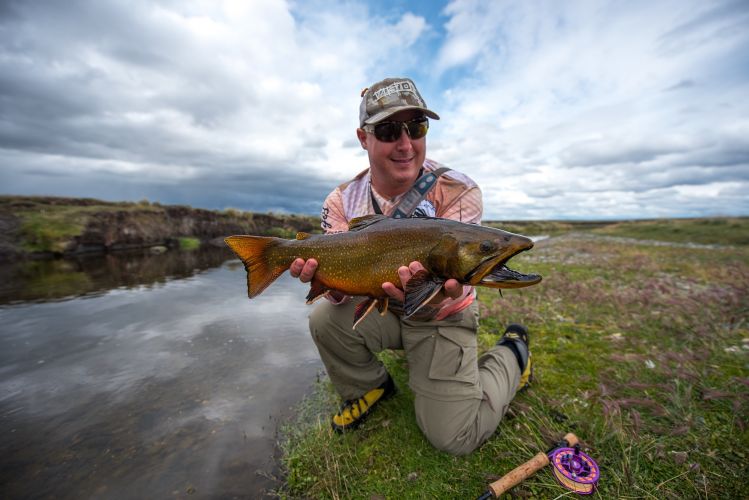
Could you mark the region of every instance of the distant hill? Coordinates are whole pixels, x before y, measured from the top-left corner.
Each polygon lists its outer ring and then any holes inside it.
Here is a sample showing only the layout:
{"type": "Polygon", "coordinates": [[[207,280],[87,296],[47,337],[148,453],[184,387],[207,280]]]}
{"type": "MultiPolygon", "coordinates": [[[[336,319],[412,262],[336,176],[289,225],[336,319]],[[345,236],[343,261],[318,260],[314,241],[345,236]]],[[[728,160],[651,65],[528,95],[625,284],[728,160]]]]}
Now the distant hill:
{"type": "Polygon", "coordinates": [[[0,196],[0,257],[7,259],[30,257],[39,258],[91,253],[103,253],[127,249],[159,246],[174,247],[188,240],[193,242],[222,244],[223,237],[234,234],[254,234],[293,237],[297,231],[313,232],[319,230],[319,218],[307,216],[266,213],[262,214],[229,209],[221,211],[207,210],[178,205],[163,205],[146,201],[138,202],[109,202],[88,198],[39,197],[24,196],[0,196]]]}

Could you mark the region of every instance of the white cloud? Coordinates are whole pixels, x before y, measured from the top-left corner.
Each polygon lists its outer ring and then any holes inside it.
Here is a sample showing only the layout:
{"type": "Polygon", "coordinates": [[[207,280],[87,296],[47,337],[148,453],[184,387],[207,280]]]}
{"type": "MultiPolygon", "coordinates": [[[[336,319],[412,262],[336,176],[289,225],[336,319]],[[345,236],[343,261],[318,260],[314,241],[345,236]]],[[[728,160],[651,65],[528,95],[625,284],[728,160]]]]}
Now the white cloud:
{"type": "MultiPolygon", "coordinates": [[[[446,25],[447,37],[437,62],[442,72],[463,71],[470,75],[445,93],[444,125],[436,147],[446,163],[472,173],[484,188],[502,190],[509,183],[531,197],[521,206],[506,205],[489,196],[486,209],[490,217],[517,217],[538,213],[537,205],[545,206],[544,217],[609,216],[617,212],[649,216],[655,209],[633,193],[657,192],[665,185],[723,182],[713,165],[720,158],[740,169],[749,169],[748,150],[726,145],[737,142],[735,130],[746,130],[747,74],[732,68],[741,49],[749,45],[749,32],[734,28],[749,21],[749,10],[738,3],[717,6],[679,2],[637,3],[561,2],[483,3],[455,0],[444,10],[452,16],[446,25]],[[568,194],[565,198],[539,200],[536,194],[554,188],[568,194]],[[608,192],[589,202],[592,191],[608,192]]],[[[703,198],[703,205],[688,205],[699,214],[715,208],[732,213],[746,213],[747,202],[731,207],[724,200],[703,198]]],[[[684,206],[679,199],[664,196],[659,204],[673,204],[674,213],[684,206]]],[[[747,183],[746,174],[736,182],[747,183]]]]}

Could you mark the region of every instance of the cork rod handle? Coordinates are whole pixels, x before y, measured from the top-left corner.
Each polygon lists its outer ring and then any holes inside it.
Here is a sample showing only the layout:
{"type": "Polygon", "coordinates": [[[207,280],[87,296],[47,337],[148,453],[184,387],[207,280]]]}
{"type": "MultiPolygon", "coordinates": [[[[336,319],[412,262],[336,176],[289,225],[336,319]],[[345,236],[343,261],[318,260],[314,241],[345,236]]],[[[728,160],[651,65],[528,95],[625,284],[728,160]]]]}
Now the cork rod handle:
{"type": "Polygon", "coordinates": [[[543,452],[538,452],[531,460],[516,468],[498,480],[489,485],[489,490],[497,497],[511,488],[515,486],[541,469],[546,466],[549,462],[548,456],[543,452]]]}

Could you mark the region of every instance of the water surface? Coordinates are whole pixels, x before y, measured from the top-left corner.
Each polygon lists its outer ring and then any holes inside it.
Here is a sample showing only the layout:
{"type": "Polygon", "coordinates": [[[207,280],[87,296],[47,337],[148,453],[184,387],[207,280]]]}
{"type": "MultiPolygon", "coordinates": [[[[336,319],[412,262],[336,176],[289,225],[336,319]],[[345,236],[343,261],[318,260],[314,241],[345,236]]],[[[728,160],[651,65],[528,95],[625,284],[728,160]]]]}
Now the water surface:
{"type": "Polygon", "coordinates": [[[244,268],[223,249],[190,253],[170,252],[164,255],[132,254],[2,267],[0,305],[0,422],[3,432],[0,457],[0,482],[8,498],[258,498],[278,486],[278,470],[274,456],[278,422],[309,388],[322,365],[307,330],[306,286],[285,276],[254,300],[247,299],[244,268]]]}

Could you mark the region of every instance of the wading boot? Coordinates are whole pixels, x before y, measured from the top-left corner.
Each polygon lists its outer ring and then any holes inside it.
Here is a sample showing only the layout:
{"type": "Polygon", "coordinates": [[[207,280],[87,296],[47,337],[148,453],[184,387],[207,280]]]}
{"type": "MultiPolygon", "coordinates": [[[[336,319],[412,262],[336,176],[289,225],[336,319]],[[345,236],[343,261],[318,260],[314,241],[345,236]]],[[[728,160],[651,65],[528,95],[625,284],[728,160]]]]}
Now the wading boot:
{"type": "Polygon", "coordinates": [[[508,347],[514,354],[518,362],[521,372],[520,382],[517,391],[523,391],[529,386],[533,379],[533,372],[531,354],[529,348],[529,336],[527,328],[522,325],[516,324],[509,324],[502,337],[495,345],[508,347]]]}
{"type": "Polygon", "coordinates": [[[396,392],[396,388],[392,378],[388,375],[387,380],[382,384],[376,388],[369,391],[357,399],[352,400],[348,400],[343,403],[339,412],[332,417],[332,426],[335,431],[342,432],[357,428],[376,405],[380,402],[392,396],[396,392]]]}

